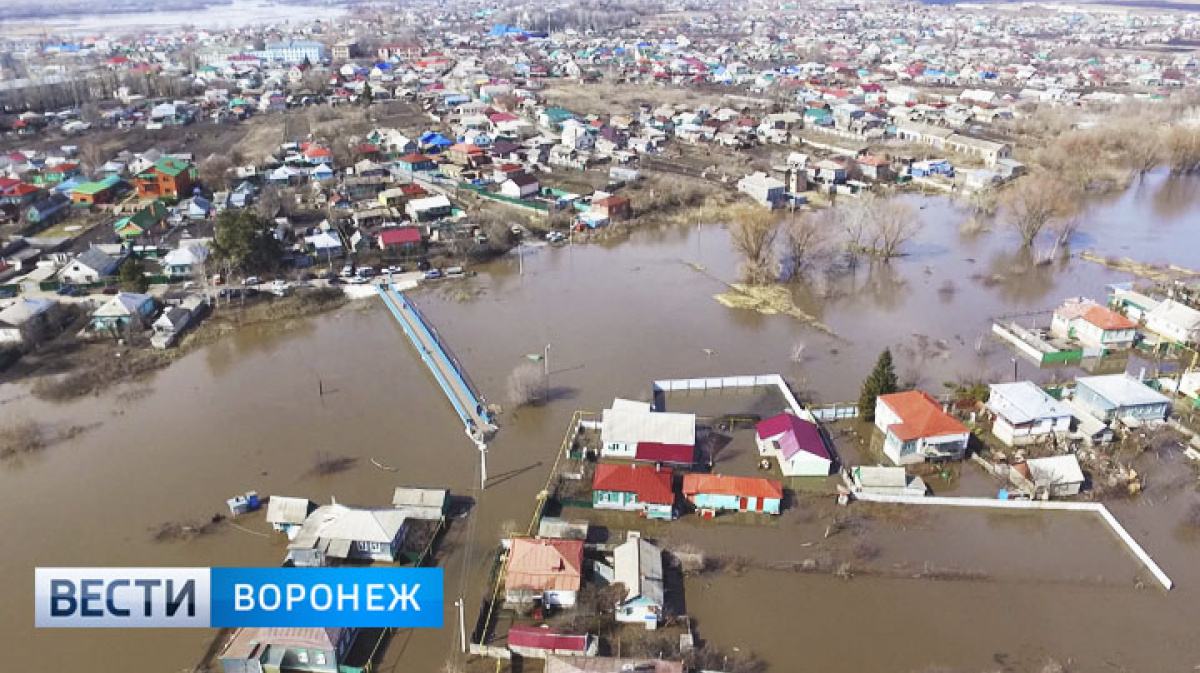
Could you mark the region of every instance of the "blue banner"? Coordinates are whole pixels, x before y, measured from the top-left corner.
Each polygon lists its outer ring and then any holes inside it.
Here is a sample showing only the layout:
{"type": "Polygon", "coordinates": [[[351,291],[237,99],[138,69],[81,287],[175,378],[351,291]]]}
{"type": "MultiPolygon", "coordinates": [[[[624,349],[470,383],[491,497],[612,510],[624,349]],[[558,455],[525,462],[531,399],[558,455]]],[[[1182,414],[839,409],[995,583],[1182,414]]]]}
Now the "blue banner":
{"type": "Polygon", "coordinates": [[[333,567],[329,568],[35,568],[35,625],[40,628],[117,628],[140,627],[165,628],[242,627],[442,627],[444,616],[443,571],[439,568],[333,567]]]}
{"type": "Polygon", "coordinates": [[[442,627],[444,615],[443,572],[441,568],[211,568],[211,626],[219,627],[442,627]]]}

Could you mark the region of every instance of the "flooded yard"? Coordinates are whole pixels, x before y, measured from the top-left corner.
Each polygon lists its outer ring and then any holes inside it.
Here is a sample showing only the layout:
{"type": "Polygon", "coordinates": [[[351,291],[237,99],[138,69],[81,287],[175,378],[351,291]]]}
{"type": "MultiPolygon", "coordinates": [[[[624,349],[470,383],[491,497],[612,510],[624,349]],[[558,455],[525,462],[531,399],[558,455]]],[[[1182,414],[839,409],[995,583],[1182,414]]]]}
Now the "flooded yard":
{"type": "MultiPolygon", "coordinates": [[[[256,516],[184,541],[156,542],[151,532],[164,523],[205,521],[225,509],[224,499],[247,490],[362,505],[387,504],[396,485],[442,486],[476,501],[469,517],[452,527],[442,552],[447,591],[479,606],[491,556],[502,530],[526,524],[573,410],[602,410],[616,397],[649,399],[653,379],[780,372],[806,402],[852,402],[880,350],[893,347],[901,378],[939,393],[945,380],[1011,377],[1011,352],[986,336],[993,315],[1051,308],[1067,295],[1103,296],[1104,285],[1131,277],[1077,258],[1036,267],[1016,253],[1016,236],[1001,228],[969,237],[958,232],[963,215],[942,199],[914,197],[927,224],[908,257],[795,288],[796,301],[838,334],[824,335],[791,318],[725,308],[713,299],[737,273],[725,230],[713,225],[640,231],[621,244],[526,250],[523,275],[512,258],[484,267],[467,294],[436,285],[413,295],[489,401],[504,405],[505,380],[513,368],[549,347],[549,404],[504,413],[488,456],[491,488],[478,492],[478,457],[452,410],[390,315],[373,300],[304,322],[294,330],[247,330],[187,356],[143,383],[60,406],[37,401],[18,383],[0,387],[0,419],[88,428],[72,440],[0,464],[0,493],[13,516],[3,518],[0,591],[14,607],[3,619],[11,668],[129,670],[128,652],[152,670],[180,671],[197,663],[213,634],[206,631],[36,631],[31,627],[32,567],[62,565],[277,565],[285,544],[256,516]],[[325,475],[314,467],[331,460],[342,468],[325,475]],[[376,469],[372,458],[399,471],[376,469]]],[[[1105,528],[1085,517],[923,511],[900,518],[866,517],[861,532],[829,537],[853,560],[855,538],[868,536],[878,548],[869,564],[882,570],[845,580],[829,575],[750,568],[741,574],[689,579],[684,600],[702,639],[757,652],[779,671],[794,670],[798,660],[815,670],[906,671],[940,663],[956,670],[1026,670],[1048,657],[1074,661],[1079,670],[1184,671],[1200,662],[1200,645],[1192,635],[1200,613],[1200,540],[1180,532],[1181,513],[1197,497],[1190,465],[1161,461],[1144,497],[1112,508],[1179,585],[1172,593],[1137,585],[1139,567],[1105,528]],[[914,580],[899,576],[927,566],[982,573],[983,579],[914,580]]],[[[1104,254],[1198,267],[1195,190],[1154,175],[1144,184],[1095,208],[1075,245],[1104,254]]],[[[828,517],[847,514],[810,493],[778,521],[758,526],[665,524],[665,535],[772,561],[801,561],[823,537],[828,517]]],[[[398,633],[382,669],[436,671],[458,645],[453,630],[398,633]]],[[[668,407],[707,415],[725,413],[719,398],[699,397],[668,407]]],[[[738,405],[738,413],[776,414],[780,402],[766,395],[738,405]]],[[[1071,377],[1073,370],[1038,371],[1021,361],[1018,375],[1039,380],[1071,377]]],[[[754,474],[746,457],[727,453],[729,472],[754,474]]],[[[740,429],[728,446],[744,453],[754,448],[740,429]]]]}

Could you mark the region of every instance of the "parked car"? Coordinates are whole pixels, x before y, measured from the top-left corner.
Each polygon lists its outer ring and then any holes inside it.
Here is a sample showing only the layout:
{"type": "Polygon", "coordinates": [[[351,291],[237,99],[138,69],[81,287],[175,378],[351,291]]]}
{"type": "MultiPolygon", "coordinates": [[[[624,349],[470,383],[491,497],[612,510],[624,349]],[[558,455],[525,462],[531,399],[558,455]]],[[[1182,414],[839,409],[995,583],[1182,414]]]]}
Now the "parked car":
{"type": "Polygon", "coordinates": [[[437,269],[431,269],[425,272],[424,277],[427,281],[428,280],[438,279],[442,277],[441,271],[437,269]]]}
{"type": "Polygon", "coordinates": [[[445,275],[449,277],[455,277],[463,275],[464,271],[461,266],[455,266],[453,267],[448,267],[445,271],[445,275]]]}
{"type": "Polygon", "coordinates": [[[256,276],[251,276],[244,279],[243,285],[248,286],[255,286],[261,283],[261,279],[256,276]]]}
{"type": "Polygon", "coordinates": [[[376,275],[375,269],[368,267],[360,267],[357,272],[358,277],[363,278],[369,278],[376,275]]]}
{"type": "Polygon", "coordinates": [[[399,265],[392,265],[387,268],[386,272],[389,274],[398,274],[403,272],[403,267],[399,265]]]}
{"type": "Polygon", "coordinates": [[[17,289],[14,287],[0,287],[0,298],[14,298],[17,294],[17,289]]]}
{"type": "Polygon", "coordinates": [[[270,285],[269,291],[276,296],[286,296],[291,290],[291,285],[286,280],[278,279],[273,281],[270,285]]]}
{"type": "Polygon", "coordinates": [[[62,296],[81,296],[87,293],[83,290],[73,285],[64,285],[57,289],[55,294],[62,296]]]}
{"type": "Polygon", "coordinates": [[[370,282],[369,278],[362,276],[356,276],[346,281],[350,284],[359,285],[363,284],[367,284],[370,282]]]}
{"type": "Polygon", "coordinates": [[[431,269],[431,265],[428,260],[424,259],[419,260],[417,267],[421,271],[427,271],[431,269]]]}
{"type": "Polygon", "coordinates": [[[556,243],[564,241],[567,239],[567,235],[561,232],[557,231],[551,231],[546,234],[546,240],[551,243],[556,243]]]}
{"type": "Polygon", "coordinates": [[[342,269],[340,275],[346,278],[353,276],[355,272],[354,266],[347,263],[342,269]]]}
{"type": "Polygon", "coordinates": [[[107,287],[102,290],[102,294],[107,295],[115,295],[119,293],[119,288],[115,287],[107,287]]]}

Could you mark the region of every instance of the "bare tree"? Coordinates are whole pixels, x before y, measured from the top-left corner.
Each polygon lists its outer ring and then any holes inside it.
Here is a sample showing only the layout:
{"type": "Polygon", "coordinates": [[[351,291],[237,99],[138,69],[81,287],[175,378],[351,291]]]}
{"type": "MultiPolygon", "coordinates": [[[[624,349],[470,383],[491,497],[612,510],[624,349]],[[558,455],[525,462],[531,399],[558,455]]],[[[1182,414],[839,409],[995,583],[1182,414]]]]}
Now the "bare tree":
{"type": "Polygon", "coordinates": [[[841,231],[844,236],[845,247],[853,258],[868,250],[874,205],[877,197],[871,194],[858,199],[836,206],[825,215],[830,225],[841,231]]]}
{"type": "Polygon", "coordinates": [[[743,281],[752,284],[765,284],[774,281],[775,244],[779,233],[778,219],[773,212],[752,206],[741,206],[734,211],[729,229],[732,242],[736,250],[743,257],[742,270],[743,281]]]}
{"type": "Polygon", "coordinates": [[[1020,233],[1023,247],[1030,247],[1041,232],[1053,222],[1074,217],[1078,213],[1080,206],[1080,198],[1077,191],[1073,186],[1058,178],[1033,175],[1022,179],[1008,191],[1003,200],[1008,222],[1020,233]]]}
{"type": "Polygon", "coordinates": [[[272,219],[277,216],[282,207],[283,199],[282,195],[278,187],[270,185],[262,189],[254,203],[255,209],[262,218],[272,219]]]}
{"type": "Polygon", "coordinates": [[[1123,132],[1119,134],[1121,151],[1128,168],[1141,177],[1162,163],[1164,158],[1165,146],[1162,133],[1157,128],[1131,123],[1123,127],[1123,132]]]}
{"type": "Polygon", "coordinates": [[[895,199],[876,200],[872,212],[873,216],[871,226],[872,238],[871,255],[887,260],[898,255],[900,246],[912,239],[921,229],[923,222],[909,203],[895,199]]]}
{"type": "Polygon", "coordinates": [[[790,215],[781,221],[780,228],[787,261],[795,268],[800,268],[812,258],[823,254],[830,237],[830,231],[819,218],[810,213],[803,212],[790,215]]]}
{"type": "Polygon", "coordinates": [[[516,366],[507,379],[506,390],[509,402],[514,407],[518,407],[536,404],[542,401],[545,390],[541,368],[530,361],[516,366]]]}
{"type": "Polygon", "coordinates": [[[92,140],[83,144],[80,148],[79,153],[79,157],[84,166],[91,171],[98,171],[107,159],[107,154],[102,144],[94,140],[92,140]]]}
{"type": "Polygon", "coordinates": [[[227,188],[230,182],[230,172],[233,166],[232,162],[227,156],[211,155],[198,165],[198,173],[202,182],[208,189],[216,191],[227,188]]]}

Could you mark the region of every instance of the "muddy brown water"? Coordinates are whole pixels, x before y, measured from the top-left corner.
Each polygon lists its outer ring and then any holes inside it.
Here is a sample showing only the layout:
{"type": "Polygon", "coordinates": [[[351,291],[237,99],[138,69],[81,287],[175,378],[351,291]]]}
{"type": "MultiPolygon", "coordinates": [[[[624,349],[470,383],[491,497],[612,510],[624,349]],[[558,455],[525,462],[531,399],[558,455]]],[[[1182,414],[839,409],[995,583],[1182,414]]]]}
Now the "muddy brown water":
{"type": "MultiPolygon", "coordinates": [[[[823,336],[789,318],[726,309],[711,299],[724,286],[685,263],[697,262],[718,279],[733,280],[736,267],[724,230],[713,226],[642,231],[621,244],[526,250],[523,276],[513,260],[500,260],[467,282],[482,290],[472,301],[456,302],[444,284],[417,292],[416,299],[488,398],[501,402],[511,368],[550,344],[552,402],[505,416],[489,455],[490,489],[477,493],[477,458],[455,415],[389,314],[373,300],[285,331],[249,330],[189,355],[145,382],[69,404],[42,404],[15,383],[0,387],[0,421],[95,426],[74,440],[0,466],[0,495],[8,513],[0,522],[5,670],[183,671],[196,663],[213,635],[207,631],[39,631],[32,628],[32,567],[63,565],[277,565],[284,555],[284,542],[226,526],[207,536],[180,542],[154,543],[149,531],[163,522],[198,521],[224,510],[224,499],[246,490],[365,505],[387,504],[394,485],[440,485],[477,499],[471,515],[452,526],[442,558],[448,595],[463,593],[474,609],[485,589],[487,555],[504,527],[525,525],[573,409],[600,410],[615,396],[647,398],[654,378],[780,372],[810,401],[850,401],[883,346],[896,347],[902,373],[932,390],[961,376],[1011,376],[1010,351],[986,339],[982,355],[974,346],[994,314],[1049,308],[1068,295],[1102,296],[1104,284],[1129,277],[1077,260],[1012,274],[1016,237],[1001,229],[965,239],[956,229],[963,216],[942,199],[913,198],[928,224],[906,258],[834,280],[843,291],[825,300],[799,289],[798,300],[841,335],[823,336]],[[353,458],[346,471],[321,477],[311,471],[318,459],[353,458]],[[970,279],[975,274],[1005,274],[998,284],[970,279]],[[371,457],[399,469],[394,474],[371,466],[371,457]],[[795,344],[806,344],[801,362],[791,360],[795,344]],[[946,280],[954,280],[956,293],[937,292],[946,280]]],[[[704,640],[759,652],[777,670],[897,671],[939,663],[960,670],[1028,670],[1042,655],[1084,662],[1082,670],[1184,671],[1199,663],[1200,543],[1178,527],[1185,507],[1198,496],[1182,459],[1156,460],[1145,498],[1113,508],[1179,585],[1169,594],[1154,588],[1109,535],[1092,523],[976,515],[931,515],[911,535],[900,529],[881,536],[882,558],[915,565],[926,555],[953,566],[986,565],[994,578],[984,582],[829,577],[761,571],[689,582],[686,602],[704,640]]],[[[1146,183],[1095,207],[1076,245],[1112,255],[1198,267],[1195,186],[1152,176],[1146,183]]],[[[436,671],[455,648],[455,633],[445,630],[399,634],[386,655],[384,670],[436,671]]],[[[734,531],[720,538],[753,553],[798,558],[805,550],[782,529],[734,531]]],[[[1022,377],[1066,376],[1019,363],[1022,377]]],[[[238,522],[252,531],[268,531],[259,514],[238,522]]]]}

